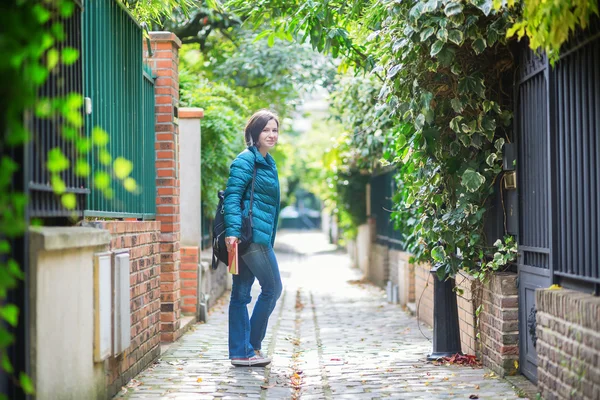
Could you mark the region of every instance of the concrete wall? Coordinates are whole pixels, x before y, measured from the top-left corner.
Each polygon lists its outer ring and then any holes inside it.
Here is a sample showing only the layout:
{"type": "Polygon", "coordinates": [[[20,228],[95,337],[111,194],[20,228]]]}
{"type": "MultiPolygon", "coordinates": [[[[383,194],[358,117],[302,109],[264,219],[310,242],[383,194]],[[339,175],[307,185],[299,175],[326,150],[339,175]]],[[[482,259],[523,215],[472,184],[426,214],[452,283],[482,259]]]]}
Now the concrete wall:
{"type": "Polygon", "coordinates": [[[381,287],[385,287],[389,278],[389,247],[375,243],[372,243],[369,261],[368,276],[367,274],[368,279],[376,285],[381,287]]]}
{"type": "Polygon", "coordinates": [[[180,147],[180,164],[182,167],[180,173],[180,190],[181,214],[183,217],[181,221],[181,247],[194,246],[200,246],[201,240],[201,211],[200,207],[201,201],[201,129],[200,121],[204,114],[201,108],[180,108],[179,113],[180,147]]]}
{"type": "Polygon", "coordinates": [[[105,250],[111,239],[108,231],[91,228],[32,228],[30,232],[30,265],[28,285],[31,307],[28,325],[31,335],[32,379],[37,392],[36,399],[40,400],[49,399],[73,400],[106,398],[106,380],[103,363],[94,363],[94,278],[93,254],[105,250]]]}
{"type": "Polygon", "coordinates": [[[369,224],[364,224],[358,227],[358,234],[356,240],[356,264],[361,271],[366,275],[368,274],[369,264],[369,259],[371,248],[371,228],[369,224]]]}
{"type": "Polygon", "coordinates": [[[537,339],[536,348],[538,356],[538,388],[543,399],[600,399],[600,298],[586,293],[562,289],[560,290],[536,290],[537,316],[537,326],[536,331],[537,339]]]}

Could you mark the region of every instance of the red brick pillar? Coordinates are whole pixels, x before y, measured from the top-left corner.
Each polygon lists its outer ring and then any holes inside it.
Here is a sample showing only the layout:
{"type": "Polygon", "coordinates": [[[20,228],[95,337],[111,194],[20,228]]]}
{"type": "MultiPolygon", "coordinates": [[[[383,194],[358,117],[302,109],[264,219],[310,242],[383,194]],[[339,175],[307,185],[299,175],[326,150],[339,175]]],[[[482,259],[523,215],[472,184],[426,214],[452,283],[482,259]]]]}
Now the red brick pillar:
{"type": "Polygon", "coordinates": [[[160,284],[161,302],[161,341],[175,341],[180,334],[181,301],[179,273],[180,269],[180,192],[179,169],[179,132],[176,113],[179,99],[178,54],[182,42],[172,32],[150,32],[153,55],[148,59],[157,78],[155,82],[156,122],[156,151],[157,221],[161,222],[160,248],[161,254],[160,284]]]}

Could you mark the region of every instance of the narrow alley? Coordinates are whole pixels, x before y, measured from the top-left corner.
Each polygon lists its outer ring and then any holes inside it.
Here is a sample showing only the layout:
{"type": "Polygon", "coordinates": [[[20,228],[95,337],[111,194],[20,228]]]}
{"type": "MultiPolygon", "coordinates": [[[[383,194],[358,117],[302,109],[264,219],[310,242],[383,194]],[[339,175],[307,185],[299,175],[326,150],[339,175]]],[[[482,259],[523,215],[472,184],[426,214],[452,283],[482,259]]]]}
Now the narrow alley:
{"type": "MultiPolygon", "coordinates": [[[[272,366],[265,368],[234,368],[227,358],[227,294],[215,305],[206,324],[199,324],[166,351],[158,362],[131,381],[115,398],[142,399],[150,398],[203,399],[223,398],[228,399],[249,398],[272,399],[451,399],[513,399],[518,398],[511,385],[480,368],[435,365],[424,360],[431,349],[431,329],[417,324],[416,319],[397,306],[386,303],[384,291],[361,280],[359,270],[350,268],[348,256],[327,243],[322,233],[281,232],[276,247],[285,288],[277,309],[271,318],[265,349],[273,360],[272,366]]],[[[258,284],[254,284],[253,301],[258,296],[258,284]]]]}

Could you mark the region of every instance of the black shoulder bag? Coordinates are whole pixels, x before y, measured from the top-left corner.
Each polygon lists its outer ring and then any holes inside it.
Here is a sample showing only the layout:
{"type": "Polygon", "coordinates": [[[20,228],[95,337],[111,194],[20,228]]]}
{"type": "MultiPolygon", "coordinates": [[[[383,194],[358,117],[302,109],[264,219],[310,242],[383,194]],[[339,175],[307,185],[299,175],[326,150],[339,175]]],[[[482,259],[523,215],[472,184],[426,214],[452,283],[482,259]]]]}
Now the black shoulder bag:
{"type": "MultiPolygon", "coordinates": [[[[212,258],[212,268],[217,269],[220,261],[228,266],[228,254],[225,240],[225,236],[224,199],[224,191],[218,191],[219,202],[213,223],[212,258]]],[[[238,247],[239,252],[243,253],[252,242],[253,234],[253,223],[252,219],[253,209],[254,189],[257,167],[255,162],[251,186],[249,211],[248,216],[244,217],[243,214],[244,209],[243,196],[241,201],[242,221],[241,230],[238,247]]]]}

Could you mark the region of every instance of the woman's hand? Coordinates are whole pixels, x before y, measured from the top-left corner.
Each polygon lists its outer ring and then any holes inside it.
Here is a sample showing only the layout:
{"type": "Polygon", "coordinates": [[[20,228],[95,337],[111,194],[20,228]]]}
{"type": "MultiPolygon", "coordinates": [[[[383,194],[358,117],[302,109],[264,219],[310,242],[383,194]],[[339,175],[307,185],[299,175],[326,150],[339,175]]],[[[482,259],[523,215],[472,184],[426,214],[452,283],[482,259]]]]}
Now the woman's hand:
{"type": "Polygon", "coordinates": [[[239,242],[239,239],[236,237],[227,237],[226,236],[225,241],[228,253],[234,243],[239,242]]]}

